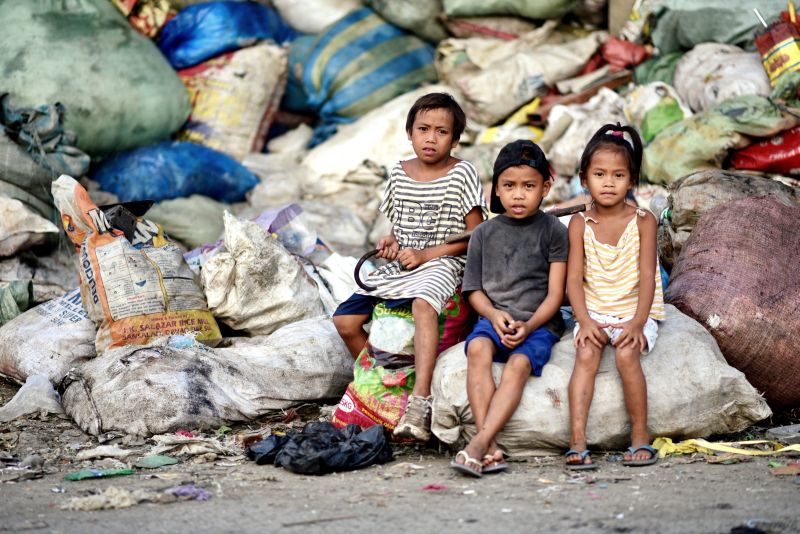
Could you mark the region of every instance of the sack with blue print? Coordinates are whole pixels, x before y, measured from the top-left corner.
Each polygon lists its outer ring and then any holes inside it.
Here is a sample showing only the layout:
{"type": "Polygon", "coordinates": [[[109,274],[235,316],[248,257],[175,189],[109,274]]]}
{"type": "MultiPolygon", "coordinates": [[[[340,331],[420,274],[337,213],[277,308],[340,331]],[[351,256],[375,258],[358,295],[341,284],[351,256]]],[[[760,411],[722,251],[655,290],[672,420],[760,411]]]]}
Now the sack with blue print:
{"type": "Polygon", "coordinates": [[[158,46],[175,69],[181,69],[195,65],[224,52],[235,50],[254,44],[258,40],[271,39],[280,44],[294,39],[299,34],[286,24],[276,12],[269,8],[254,2],[225,1],[194,4],[184,9],[174,18],[164,26],[158,40],[158,46]]]}
{"type": "Polygon", "coordinates": [[[308,104],[323,120],[322,127],[332,134],[334,130],[331,125],[350,122],[384,103],[421,85],[436,81],[437,75],[433,63],[435,50],[430,45],[385,21],[368,8],[362,8],[354,11],[325,29],[316,39],[303,66],[302,79],[303,87],[308,96],[308,104]]]}

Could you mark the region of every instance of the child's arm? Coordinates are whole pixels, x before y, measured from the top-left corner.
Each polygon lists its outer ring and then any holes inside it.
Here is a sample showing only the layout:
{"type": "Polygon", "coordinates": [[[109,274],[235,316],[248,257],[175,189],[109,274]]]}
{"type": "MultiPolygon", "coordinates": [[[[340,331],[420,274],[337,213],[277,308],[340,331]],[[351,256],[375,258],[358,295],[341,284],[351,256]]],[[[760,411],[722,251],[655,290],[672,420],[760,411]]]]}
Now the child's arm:
{"type": "Polygon", "coordinates": [[[468,300],[473,309],[481,316],[489,320],[499,337],[502,339],[513,331],[511,325],[514,321],[512,316],[508,312],[495,308],[486,294],[480,290],[476,290],[469,293],[468,300]]]}
{"type": "Polygon", "coordinates": [[[602,349],[608,338],[602,329],[604,327],[589,317],[583,285],[584,271],[584,250],[583,235],[586,224],[583,217],[576,215],[571,218],[568,231],[569,243],[569,253],[567,267],[567,295],[576,320],[580,325],[579,332],[575,339],[575,345],[582,348],[587,341],[602,349]]]}
{"type": "Polygon", "coordinates": [[[640,236],[639,262],[640,266],[639,295],[636,312],[631,320],[619,325],[622,330],[614,345],[619,349],[629,345],[642,351],[646,349],[647,342],[643,332],[643,328],[648,318],[654,298],[655,288],[655,278],[657,263],[657,245],[656,241],[657,223],[654,216],[650,212],[646,212],[644,217],[636,217],[640,236]]]}
{"type": "MultiPolygon", "coordinates": [[[[463,254],[467,251],[468,241],[456,242],[458,243],[443,244],[425,249],[419,249],[405,248],[399,251],[397,258],[404,268],[411,270],[433,259],[443,256],[458,256],[463,254]]],[[[482,212],[480,207],[476,206],[471,209],[465,217],[466,231],[471,230],[478,226],[483,220],[482,212]]]]}
{"type": "Polygon", "coordinates": [[[557,313],[563,301],[567,269],[567,263],[562,261],[550,263],[548,278],[548,293],[533,315],[528,321],[515,321],[511,326],[515,330],[512,334],[501,337],[501,341],[507,348],[514,348],[523,342],[529,334],[541,327],[557,313]]]}

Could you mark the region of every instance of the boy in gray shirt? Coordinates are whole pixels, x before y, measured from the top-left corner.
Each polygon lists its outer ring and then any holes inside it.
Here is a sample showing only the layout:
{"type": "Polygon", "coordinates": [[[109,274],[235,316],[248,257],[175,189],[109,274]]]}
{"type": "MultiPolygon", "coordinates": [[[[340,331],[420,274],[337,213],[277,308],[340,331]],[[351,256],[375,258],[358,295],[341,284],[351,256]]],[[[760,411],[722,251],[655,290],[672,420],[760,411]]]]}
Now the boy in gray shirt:
{"type": "Polygon", "coordinates": [[[549,165],[542,150],[531,141],[519,140],[504,146],[495,162],[490,209],[499,216],[477,226],[470,239],[462,290],[481,317],[466,341],[465,349],[468,360],[468,396],[478,432],[464,449],[458,452],[451,465],[457,471],[473,476],[505,470],[508,466],[495,442],[495,437],[517,408],[529,375],[539,376],[564,328],[559,311],[564,296],[568,250],[567,228],[554,217],[539,210],[540,204],[551,188],[549,165]],[[492,362],[506,363],[500,385],[496,388],[492,374],[492,362]]]}

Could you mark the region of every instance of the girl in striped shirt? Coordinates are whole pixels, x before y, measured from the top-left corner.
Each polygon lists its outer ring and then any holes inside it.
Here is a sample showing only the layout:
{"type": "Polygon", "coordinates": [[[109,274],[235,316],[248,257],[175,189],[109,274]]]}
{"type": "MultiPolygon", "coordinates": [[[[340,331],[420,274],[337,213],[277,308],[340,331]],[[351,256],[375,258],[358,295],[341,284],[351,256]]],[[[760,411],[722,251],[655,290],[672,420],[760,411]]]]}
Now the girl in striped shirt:
{"type": "Polygon", "coordinates": [[[657,336],[657,321],[664,319],[664,307],[656,244],[657,221],[652,214],[627,201],[628,193],[638,184],[643,151],[640,137],[633,127],[608,124],[599,129],[586,146],[580,162],[580,180],[593,199],[590,208],[570,221],[567,290],[576,321],[574,333],[576,359],[569,386],[569,401],[571,432],[570,449],[566,454],[566,466],[571,469],[596,469],[587,449],[586,426],[594,389],[594,383],[604,346],[609,342],[616,350],[616,365],[621,375],[626,406],[631,422],[631,446],[625,454],[623,464],[631,466],[649,465],[657,461],[656,451],[651,447],[647,426],[647,388],[639,356],[652,350],[657,336]]]}

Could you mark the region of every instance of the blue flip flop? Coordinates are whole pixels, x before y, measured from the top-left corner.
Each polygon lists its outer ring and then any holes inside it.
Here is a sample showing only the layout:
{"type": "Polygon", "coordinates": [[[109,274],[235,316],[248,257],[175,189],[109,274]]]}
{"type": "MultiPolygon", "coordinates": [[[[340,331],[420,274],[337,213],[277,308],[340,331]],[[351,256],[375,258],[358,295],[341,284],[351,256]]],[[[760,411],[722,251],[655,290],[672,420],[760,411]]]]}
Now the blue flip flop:
{"type": "Polygon", "coordinates": [[[622,466],[637,467],[656,464],[658,460],[658,451],[653,447],[649,445],[643,445],[636,447],[631,446],[627,450],[631,455],[632,458],[639,450],[645,450],[651,454],[650,458],[643,460],[622,460],[622,466]]]}
{"type": "Polygon", "coordinates": [[[565,463],[565,467],[569,470],[594,470],[598,468],[598,465],[592,461],[589,464],[585,463],[586,457],[590,455],[590,451],[588,449],[581,451],[570,449],[564,454],[565,458],[574,455],[578,455],[581,459],[581,463],[565,463]]]}

